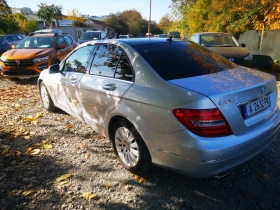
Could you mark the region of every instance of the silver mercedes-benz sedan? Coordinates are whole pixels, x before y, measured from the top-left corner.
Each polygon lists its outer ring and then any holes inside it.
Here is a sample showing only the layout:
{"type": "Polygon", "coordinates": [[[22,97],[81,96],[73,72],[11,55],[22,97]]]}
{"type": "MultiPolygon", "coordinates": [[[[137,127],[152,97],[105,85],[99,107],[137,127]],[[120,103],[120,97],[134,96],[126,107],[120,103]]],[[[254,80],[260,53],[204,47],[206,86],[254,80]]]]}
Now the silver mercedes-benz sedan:
{"type": "Polygon", "coordinates": [[[147,39],[104,40],[88,42],[81,45],[74,50],[58,65],[54,65],[41,72],[38,82],[41,97],[44,108],[50,111],[59,108],[85,122],[102,135],[106,136],[111,140],[115,152],[121,164],[132,173],[142,173],[154,165],[164,167],[194,177],[208,177],[224,172],[244,162],[258,154],[270,144],[278,133],[280,124],[280,117],[277,105],[277,91],[275,77],[266,73],[236,65],[225,58],[192,42],[168,39],[147,39]]]}

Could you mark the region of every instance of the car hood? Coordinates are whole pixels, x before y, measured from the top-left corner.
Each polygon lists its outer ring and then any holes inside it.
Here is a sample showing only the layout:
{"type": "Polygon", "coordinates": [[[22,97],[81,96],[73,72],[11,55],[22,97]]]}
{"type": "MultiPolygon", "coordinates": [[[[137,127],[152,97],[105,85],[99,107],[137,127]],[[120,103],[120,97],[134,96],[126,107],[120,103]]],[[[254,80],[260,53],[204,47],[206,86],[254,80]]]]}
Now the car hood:
{"type": "Polygon", "coordinates": [[[32,59],[38,57],[42,57],[50,54],[55,50],[51,49],[13,49],[6,51],[2,56],[2,58],[9,59],[32,59]]]}
{"type": "Polygon", "coordinates": [[[250,53],[246,48],[242,47],[209,47],[207,48],[227,58],[243,58],[249,55],[250,53]]]}
{"type": "Polygon", "coordinates": [[[169,82],[180,87],[205,95],[219,108],[230,124],[234,134],[240,134],[254,128],[259,123],[262,121],[266,121],[275,111],[277,107],[277,92],[275,78],[274,76],[263,72],[247,68],[238,67],[238,68],[232,69],[216,73],[199,76],[195,77],[172,80],[168,81],[169,82]],[[271,106],[268,109],[248,119],[244,119],[242,108],[243,104],[249,103],[263,97],[270,95],[271,106]]]}

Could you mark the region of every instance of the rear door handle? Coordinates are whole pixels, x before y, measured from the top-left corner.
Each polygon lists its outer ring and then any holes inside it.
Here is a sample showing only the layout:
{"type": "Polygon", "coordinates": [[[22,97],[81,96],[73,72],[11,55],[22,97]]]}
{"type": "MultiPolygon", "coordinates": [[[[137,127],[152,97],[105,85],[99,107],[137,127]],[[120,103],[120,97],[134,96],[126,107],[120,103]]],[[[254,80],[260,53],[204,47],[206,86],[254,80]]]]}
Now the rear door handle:
{"type": "Polygon", "coordinates": [[[106,84],[108,85],[104,85],[103,88],[104,90],[113,91],[116,89],[116,85],[114,84],[106,84]]]}

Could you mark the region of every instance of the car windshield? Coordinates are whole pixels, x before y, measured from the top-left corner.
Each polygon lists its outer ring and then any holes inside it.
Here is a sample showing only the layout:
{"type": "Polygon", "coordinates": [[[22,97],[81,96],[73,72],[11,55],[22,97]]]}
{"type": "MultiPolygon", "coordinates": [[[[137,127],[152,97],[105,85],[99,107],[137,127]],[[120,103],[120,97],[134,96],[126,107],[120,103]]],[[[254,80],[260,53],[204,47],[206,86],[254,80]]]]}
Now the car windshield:
{"type": "Polygon", "coordinates": [[[53,48],[54,42],[54,38],[52,37],[28,37],[24,39],[15,47],[18,49],[28,49],[45,48],[53,48]]]}
{"type": "Polygon", "coordinates": [[[133,46],[137,51],[164,80],[172,80],[176,79],[185,78],[209,74],[222,71],[229,69],[236,68],[236,64],[232,63],[227,59],[221,56],[206,48],[191,42],[175,41],[160,43],[140,45],[133,46]]]}
{"type": "Polygon", "coordinates": [[[84,34],[83,32],[81,39],[84,40],[91,40],[100,39],[100,33],[98,32],[85,32],[84,34]]]}
{"type": "Polygon", "coordinates": [[[1,42],[2,41],[4,40],[4,36],[2,34],[0,37],[1,42]]]}
{"type": "Polygon", "coordinates": [[[231,35],[229,34],[220,34],[216,33],[218,34],[205,34],[201,35],[200,41],[201,45],[202,45],[206,47],[213,47],[217,46],[222,47],[238,47],[239,45],[238,41],[231,35]]]}

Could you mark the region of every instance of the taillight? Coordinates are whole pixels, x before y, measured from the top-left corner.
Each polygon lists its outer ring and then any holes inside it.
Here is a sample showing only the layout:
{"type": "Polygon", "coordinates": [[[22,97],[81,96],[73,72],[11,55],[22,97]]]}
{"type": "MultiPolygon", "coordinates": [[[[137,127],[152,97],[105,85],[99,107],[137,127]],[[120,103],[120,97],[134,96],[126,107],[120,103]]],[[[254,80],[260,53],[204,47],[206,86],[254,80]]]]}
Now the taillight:
{"type": "Polygon", "coordinates": [[[189,130],[195,134],[200,136],[207,137],[218,137],[227,136],[232,134],[232,131],[228,123],[218,108],[210,109],[187,109],[180,108],[173,110],[173,113],[178,120],[189,130]]]}

